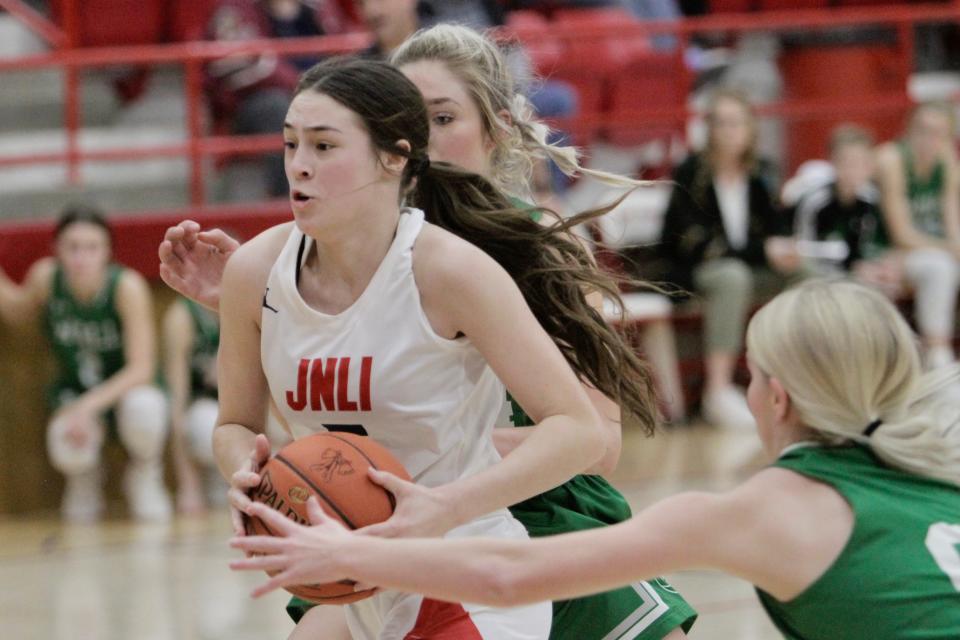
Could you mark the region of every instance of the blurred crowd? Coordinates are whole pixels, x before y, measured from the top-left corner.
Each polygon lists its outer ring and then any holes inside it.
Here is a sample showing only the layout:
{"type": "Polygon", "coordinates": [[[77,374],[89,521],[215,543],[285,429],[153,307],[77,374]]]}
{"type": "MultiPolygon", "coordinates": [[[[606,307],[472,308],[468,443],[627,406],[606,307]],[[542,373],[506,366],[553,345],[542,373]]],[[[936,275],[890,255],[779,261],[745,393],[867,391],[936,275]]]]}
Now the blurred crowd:
{"type": "MultiPolygon", "coordinates": [[[[674,166],[669,200],[662,214],[662,230],[650,264],[639,263],[632,275],[670,285],[674,305],[691,305],[702,318],[703,375],[699,403],[684,400],[669,322],[658,324],[657,341],[672,345],[652,361],[664,395],[665,418],[677,424],[688,420],[687,406],[698,406],[702,419],[720,427],[749,428],[754,424],[736,376],[742,371],[744,330],[752,308],[784,288],[807,277],[846,276],[879,289],[911,313],[922,341],[925,363],[931,370],[954,362],[955,311],[960,280],[960,173],[955,142],[955,106],[944,101],[919,104],[907,117],[900,138],[877,142],[868,129],[851,122],[834,129],[822,158],[811,158],[781,185],[777,165],[762,154],[764,137],[749,96],[729,81],[713,89],[703,113],[705,142],[674,166]]],[[[225,494],[212,460],[210,437],[216,417],[215,357],[218,339],[217,317],[191,301],[178,300],[165,312],[160,350],[152,328],[150,291],[139,275],[111,264],[111,231],[99,211],[77,207],[65,211],[57,228],[56,256],[34,266],[23,285],[14,284],[0,269],[0,318],[9,323],[32,317],[44,323],[63,372],[52,398],[48,450],[52,464],[70,478],[62,510],[72,520],[94,520],[103,510],[99,451],[106,429],[116,430],[131,459],[125,483],[133,514],[144,519],[168,519],[174,508],[193,513],[225,494]],[[106,365],[87,363],[77,345],[78,318],[97,327],[90,340],[119,354],[106,365]],[[162,458],[170,432],[177,483],[176,501],[169,500],[163,485],[162,458]],[[166,402],[155,379],[157,352],[163,354],[166,402]],[[79,426],[106,411],[106,426],[94,431],[79,426]],[[61,446],[76,438],[91,438],[87,446],[61,446]]],[[[356,55],[385,57],[418,29],[440,22],[457,22],[481,29],[505,24],[507,11],[558,2],[459,0],[359,0],[354,14],[333,0],[221,0],[207,25],[206,38],[225,41],[338,34],[365,28],[372,36],[372,45],[356,55]]],[[[279,132],[300,72],[317,61],[309,55],[287,59],[266,53],[224,58],[207,65],[205,85],[215,128],[241,134],[279,132]]],[[[550,79],[525,86],[530,101],[544,119],[576,116],[578,97],[574,86],[550,79]]],[[[672,19],[700,7],[671,0],[581,0],[564,6],[626,8],[639,19],[672,19]]],[[[545,164],[536,183],[538,200],[563,208],[565,178],[545,164]]],[[[281,154],[262,161],[267,195],[282,196],[288,192],[281,154]]],[[[516,46],[509,54],[517,78],[532,78],[530,59],[516,46]]]]}

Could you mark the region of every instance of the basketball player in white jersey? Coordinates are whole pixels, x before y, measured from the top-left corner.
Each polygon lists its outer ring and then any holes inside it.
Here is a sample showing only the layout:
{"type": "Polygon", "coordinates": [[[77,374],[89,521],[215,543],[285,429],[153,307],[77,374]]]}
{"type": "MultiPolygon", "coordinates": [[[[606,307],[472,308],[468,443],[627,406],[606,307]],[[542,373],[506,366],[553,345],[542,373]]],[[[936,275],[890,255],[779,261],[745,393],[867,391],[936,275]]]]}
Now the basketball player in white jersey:
{"type": "MultiPolygon", "coordinates": [[[[465,27],[444,24],[418,33],[395,52],[392,61],[420,90],[428,104],[430,120],[430,154],[433,159],[447,161],[483,175],[506,194],[528,195],[529,166],[537,157],[550,157],[569,174],[584,173],[619,186],[635,186],[637,182],[580,168],[575,148],[548,144],[546,127],[534,118],[523,96],[518,94],[502,51],[490,39],[465,27]]],[[[604,421],[607,445],[605,454],[591,469],[556,488],[511,507],[511,512],[535,537],[612,524],[630,517],[627,501],[599,476],[615,468],[620,451],[620,408],[587,382],[583,383],[604,421]]],[[[631,619],[641,618],[622,639],[656,640],[666,637],[681,637],[696,615],[669,584],[658,580],[580,599],[554,603],[554,619],[551,640],[599,640],[631,619]]],[[[160,251],[164,277],[171,286],[215,309],[219,306],[220,281],[226,257],[240,246],[216,230],[200,234],[196,224],[188,221],[170,229],[160,251]],[[217,245],[221,238],[230,244],[217,245]]],[[[313,638],[320,632],[328,639],[350,637],[346,631],[334,633],[340,607],[312,607],[295,597],[286,608],[298,625],[290,640],[313,638]]],[[[507,455],[527,434],[528,429],[515,427],[533,424],[509,396],[494,430],[494,442],[501,455],[507,455]]],[[[635,422],[652,427],[655,400],[650,390],[646,412],[634,402],[624,409],[635,415],[635,422]]],[[[650,339],[657,332],[664,346],[673,344],[667,321],[661,327],[647,326],[650,339]]],[[[528,278],[518,278],[520,289],[527,297],[541,289],[528,278]]],[[[581,375],[590,360],[570,363],[581,375]]],[[[529,216],[536,220],[542,212],[530,208],[529,216]]],[[[514,256],[535,255],[521,250],[511,252],[514,256]]],[[[558,326],[545,325],[552,335],[558,326]]],[[[612,371],[623,371],[629,367],[613,367],[612,371]]]]}
{"type": "MultiPolygon", "coordinates": [[[[221,471],[234,482],[230,500],[238,511],[250,505],[246,493],[267,442],[261,436],[267,389],[298,436],[329,427],[366,433],[391,448],[418,483],[387,487],[400,492],[390,534],[525,537],[525,531],[504,508],[557,485],[596,462],[605,451],[599,417],[563,355],[532,314],[509,274],[484,252],[423,221],[422,212],[399,208],[400,198],[431,205],[430,215],[452,228],[474,226],[479,237],[513,229],[531,237],[544,234],[540,227],[481,178],[446,165],[431,166],[425,154],[430,126],[420,93],[403,75],[385,63],[358,60],[320,64],[304,76],[285,124],[286,163],[296,227],[272,229],[239,249],[226,265],[221,302],[220,415],[214,445],[221,471]],[[503,394],[500,378],[540,426],[501,462],[490,434],[503,394]]],[[[545,638],[549,631],[549,603],[507,610],[426,601],[417,596],[386,592],[347,608],[351,632],[357,638],[453,637],[458,638],[545,638]]],[[[559,232],[527,257],[570,277],[556,279],[549,295],[566,296],[575,325],[585,305],[582,281],[571,274],[582,270],[585,251],[559,232]]]]}

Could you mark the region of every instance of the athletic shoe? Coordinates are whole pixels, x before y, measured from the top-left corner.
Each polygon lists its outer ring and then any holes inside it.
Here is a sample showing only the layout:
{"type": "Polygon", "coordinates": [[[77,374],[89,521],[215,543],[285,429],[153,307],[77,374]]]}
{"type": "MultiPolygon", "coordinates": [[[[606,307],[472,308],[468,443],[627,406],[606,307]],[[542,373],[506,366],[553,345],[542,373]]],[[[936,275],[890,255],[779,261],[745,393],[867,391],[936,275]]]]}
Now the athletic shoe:
{"type": "Polygon", "coordinates": [[[66,484],[61,506],[61,512],[64,519],[68,522],[74,524],[87,524],[95,522],[102,516],[105,507],[102,484],[102,474],[100,468],[96,468],[82,473],[66,476],[66,484]]]}
{"type": "Polygon", "coordinates": [[[159,461],[146,462],[142,461],[129,461],[124,480],[124,487],[130,511],[134,518],[141,521],[167,522],[171,519],[173,512],[172,501],[163,483],[163,477],[162,468],[159,461]]]}
{"type": "Polygon", "coordinates": [[[755,420],[749,410],[744,394],[732,385],[719,390],[709,392],[702,398],[702,416],[706,421],[715,426],[734,429],[754,429],[756,425],[755,420]]]}

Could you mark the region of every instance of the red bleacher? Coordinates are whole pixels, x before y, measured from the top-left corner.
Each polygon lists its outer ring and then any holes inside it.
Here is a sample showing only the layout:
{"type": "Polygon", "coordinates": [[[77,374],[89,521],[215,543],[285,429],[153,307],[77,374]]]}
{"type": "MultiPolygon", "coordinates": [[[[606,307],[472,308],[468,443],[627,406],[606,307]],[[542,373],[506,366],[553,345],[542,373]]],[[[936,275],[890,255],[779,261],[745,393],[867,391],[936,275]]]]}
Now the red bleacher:
{"type": "MultiPolygon", "coordinates": [[[[546,15],[528,10],[510,14],[510,28],[525,43],[538,70],[551,77],[568,80],[580,90],[581,113],[574,121],[561,123],[582,144],[598,137],[627,145],[682,135],[688,115],[686,100],[693,80],[682,59],[683,45],[698,34],[733,34],[769,30],[815,30],[839,25],[884,24],[894,27],[901,41],[894,45],[857,45],[789,50],[781,60],[787,95],[785,102],[765,108],[768,114],[786,118],[790,124],[788,171],[800,160],[821,155],[825,132],[839,119],[865,120],[881,137],[892,133],[908,105],[905,85],[911,62],[913,24],[959,18],[958,4],[928,3],[914,7],[892,6],[864,9],[835,8],[840,5],[863,4],[864,0],[829,0],[830,9],[809,8],[824,2],[784,2],[777,0],[715,0],[711,8],[720,14],[669,23],[638,23],[621,10],[553,10],[546,15]],[[673,51],[658,51],[649,46],[653,35],[674,34],[680,45],[673,51]],[[821,73],[823,69],[847,69],[846,73],[821,73]]],[[[291,55],[336,46],[358,46],[355,40],[333,38],[291,41],[264,41],[227,46],[218,43],[148,44],[163,39],[195,37],[201,29],[215,0],[86,0],[77,14],[75,40],[89,46],[78,51],[64,49],[20,60],[0,61],[0,71],[67,67],[65,132],[69,143],[66,152],[0,157],[0,166],[64,161],[77,177],[76,165],[91,159],[119,161],[159,156],[186,155],[191,159],[193,212],[200,216],[213,209],[204,206],[203,173],[207,157],[240,152],[257,152],[276,146],[271,136],[255,139],[208,135],[204,132],[198,104],[202,100],[196,72],[207,60],[247,48],[273,48],[291,55]],[[78,87],[69,81],[70,73],[111,65],[185,64],[189,140],[155,149],[112,149],[90,153],[75,143],[80,119],[68,117],[76,111],[78,87]],[[114,47],[118,42],[137,46],[114,47]]],[[[24,250],[0,256],[4,267],[16,274],[48,247],[43,225],[11,228],[24,250]],[[39,234],[36,241],[26,241],[32,232],[39,234]]],[[[131,264],[149,275],[156,272],[153,254],[144,243],[131,264]]],[[[80,8],[79,0],[53,0],[54,14],[66,19],[68,7],[80,8]]],[[[156,226],[157,230],[186,213],[172,210],[156,226]]],[[[133,225],[138,237],[147,234],[143,222],[133,225]]],[[[338,0],[351,12],[355,10],[350,0],[338,0]]],[[[0,6],[10,10],[9,0],[0,0],[0,6]]]]}

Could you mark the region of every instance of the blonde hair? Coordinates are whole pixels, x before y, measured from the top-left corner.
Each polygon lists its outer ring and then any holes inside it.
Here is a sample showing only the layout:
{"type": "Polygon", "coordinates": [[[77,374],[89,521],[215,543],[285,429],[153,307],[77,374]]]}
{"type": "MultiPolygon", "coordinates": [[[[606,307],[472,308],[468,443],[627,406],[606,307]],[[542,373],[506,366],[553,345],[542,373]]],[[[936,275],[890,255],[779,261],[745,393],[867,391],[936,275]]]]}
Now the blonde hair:
{"type": "Polygon", "coordinates": [[[750,142],[741,159],[742,166],[748,171],[752,171],[756,166],[758,159],[757,152],[759,134],[758,129],[758,123],[753,105],[745,93],[735,88],[725,87],[717,90],[712,94],[705,113],[705,119],[707,126],[707,139],[704,152],[708,162],[712,163],[715,152],[714,131],[714,123],[719,105],[723,101],[734,102],[743,109],[750,133],[750,142]]]}
{"type": "Polygon", "coordinates": [[[551,130],[546,124],[536,118],[532,104],[518,89],[504,54],[492,38],[461,25],[441,24],[417,32],[402,44],[391,56],[391,61],[396,67],[423,60],[441,61],[464,84],[480,112],[485,132],[495,146],[492,153],[490,181],[508,194],[527,196],[535,161],[550,158],[567,176],[588,175],[613,186],[632,188],[651,184],[614,174],[582,168],[576,147],[552,144],[547,141],[551,130]]]}
{"type": "Polygon", "coordinates": [[[957,367],[922,374],[916,338],[893,304],[878,292],[850,281],[811,281],[779,295],[756,314],[747,329],[747,349],[755,365],[768,376],[777,378],[786,390],[802,424],[818,432],[821,439],[831,444],[853,441],[870,447],[883,462],[911,473],[960,485],[960,425],[956,400],[941,392],[958,377],[957,367]]]}

